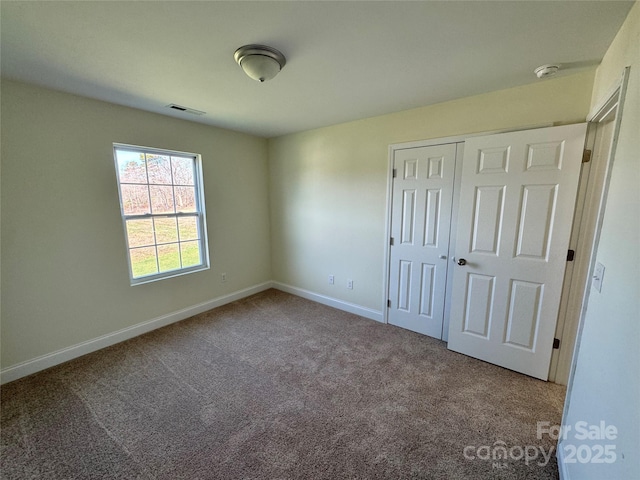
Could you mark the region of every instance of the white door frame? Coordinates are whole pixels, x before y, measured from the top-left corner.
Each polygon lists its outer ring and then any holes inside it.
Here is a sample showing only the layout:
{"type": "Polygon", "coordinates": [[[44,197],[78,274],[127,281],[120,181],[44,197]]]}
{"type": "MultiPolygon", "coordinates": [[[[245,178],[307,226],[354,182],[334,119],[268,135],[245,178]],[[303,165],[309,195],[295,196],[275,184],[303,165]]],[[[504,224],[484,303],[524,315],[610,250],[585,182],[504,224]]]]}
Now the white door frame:
{"type": "Polygon", "coordinates": [[[608,187],[612,161],[616,146],[629,70],[627,66],[620,78],[601,102],[594,107],[587,118],[589,125],[587,136],[587,148],[593,152],[596,138],[597,125],[608,117],[611,112],[615,110],[614,128],[608,158],[602,159],[597,163],[593,160],[587,164],[583,164],[585,168],[581,174],[580,189],[574,222],[570,247],[576,252],[574,265],[568,264],[562,295],[562,304],[555,336],[560,340],[560,349],[553,351],[549,376],[549,380],[560,384],[567,385],[572,375],[573,365],[579,342],[579,330],[588,297],[597,244],[608,187]]]}
{"type": "Polygon", "coordinates": [[[570,401],[581,338],[591,287],[591,280],[595,266],[597,253],[604,216],[612,168],[615,155],[629,76],[629,67],[626,67],[620,78],[610,90],[608,95],[592,109],[586,120],[592,123],[597,123],[605,119],[613,109],[617,109],[614,128],[609,155],[605,163],[600,180],[599,190],[593,193],[598,195],[597,208],[590,212],[595,222],[595,228],[589,251],[584,260],[587,270],[586,283],[572,282],[570,288],[578,293],[582,292],[580,307],[567,385],[567,390],[563,413],[563,419],[565,419],[569,410],[570,401]]]}

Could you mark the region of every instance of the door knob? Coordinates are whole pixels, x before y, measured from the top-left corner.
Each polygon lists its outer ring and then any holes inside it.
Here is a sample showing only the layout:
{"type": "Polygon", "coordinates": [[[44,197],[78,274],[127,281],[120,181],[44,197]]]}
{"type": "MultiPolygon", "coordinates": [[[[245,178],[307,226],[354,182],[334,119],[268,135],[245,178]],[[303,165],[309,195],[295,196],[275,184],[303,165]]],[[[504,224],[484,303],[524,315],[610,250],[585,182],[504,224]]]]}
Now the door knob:
{"type": "Polygon", "coordinates": [[[463,266],[466,265],[467,261],[463,258],[459,258],[461,259],[458,259],[457,263],[459,266],[463,266]]]}

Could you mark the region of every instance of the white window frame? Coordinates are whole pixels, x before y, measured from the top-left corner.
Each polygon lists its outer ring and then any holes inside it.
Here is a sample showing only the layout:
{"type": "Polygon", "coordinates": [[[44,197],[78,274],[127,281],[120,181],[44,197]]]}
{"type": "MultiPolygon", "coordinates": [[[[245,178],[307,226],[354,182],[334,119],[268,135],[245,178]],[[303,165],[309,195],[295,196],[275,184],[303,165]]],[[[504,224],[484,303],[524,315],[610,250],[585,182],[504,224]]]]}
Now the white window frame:
{"type": "MultiPolygon", "coordinates": [[[[210,269],[209,251],[208,244],[204,192],[204,185],[202,171],[202,161],[201,154],[118,143],[113,143],[113,154],[116,172],[121,215],[126,245],[126,252],[130,282],[132,286],[148,283],[210,269]],[[157,214],[144,214],[128,215],[124,213],[124,205],[121,186],[118,160],[116,154],[117,150],[123,150],[157,155],[187,157],[194,159],[194,179],[196,212],[181,212],[157,214]],[[134,278],[131,259],[131,250],[138,247],[130,247],[127,229],[127,220],[138,219],[171,218],[178,218],[182,217],[196,217],[199,234],[199,244],[201,263],[197,265],[160,272],[160,267],[157,263],[158,273],[135,277],[134,278]]],[[[158,260],[157,246],[159,245],[154,235],[154,245],[156,249],[156,263],[158,260]]],[[[147,185],[152,185],[147,181],[147,185]]]]}

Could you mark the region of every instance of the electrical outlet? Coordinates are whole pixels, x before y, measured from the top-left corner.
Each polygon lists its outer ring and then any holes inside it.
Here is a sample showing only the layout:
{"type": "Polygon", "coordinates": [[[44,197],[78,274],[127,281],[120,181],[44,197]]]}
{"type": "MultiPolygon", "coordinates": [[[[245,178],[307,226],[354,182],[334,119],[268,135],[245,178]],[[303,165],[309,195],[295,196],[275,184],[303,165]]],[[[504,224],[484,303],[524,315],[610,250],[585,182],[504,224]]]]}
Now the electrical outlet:
{"type": "Polygon", "coordinates": [[[334,275],[329,275],[328,279],[328,283],[331,285],[334,285],[335,281],[334,275]]]}
{"type": "Polygon", "coordinates": [[[349,279],[348,281],[347,279],[347,288],[349,289],[353,289],[353,280],[349,279]]]}
{"type": "Polygon", "coordinates": [[[221,279],[222,283],[225,283],[227,280],[227,274],[225,273],[221,273],[221,279]]]}

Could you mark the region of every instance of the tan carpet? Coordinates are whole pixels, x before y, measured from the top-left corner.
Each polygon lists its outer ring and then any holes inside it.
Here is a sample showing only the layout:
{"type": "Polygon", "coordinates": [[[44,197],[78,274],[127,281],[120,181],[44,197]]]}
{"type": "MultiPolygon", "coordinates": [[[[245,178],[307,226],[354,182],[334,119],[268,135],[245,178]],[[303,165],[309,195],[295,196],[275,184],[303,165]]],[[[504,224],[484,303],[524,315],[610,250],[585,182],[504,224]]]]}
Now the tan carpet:
{"type": "Polygon", "coordinates": [[[559,424],[565,388],[537,380],[448,351],[443,342],[352,315],[277,291],[270,290],[4,386],[2,390],[2,429],[1,472],[5,479],[39,478],[62,479],[116,478],[165,479],[430,479],[558,479],[555,455],[545,467],[541,455],[536,459],[517,458],[524,448],[533,457],[533,448],[547,452],[555,445],[549,438],[536,439],[536,421],[559,424]],[[507,447],[507,462],[485,459],[498,445],[507,447]]]}

